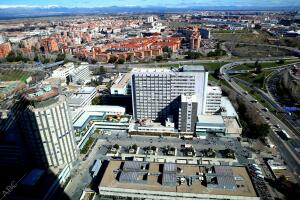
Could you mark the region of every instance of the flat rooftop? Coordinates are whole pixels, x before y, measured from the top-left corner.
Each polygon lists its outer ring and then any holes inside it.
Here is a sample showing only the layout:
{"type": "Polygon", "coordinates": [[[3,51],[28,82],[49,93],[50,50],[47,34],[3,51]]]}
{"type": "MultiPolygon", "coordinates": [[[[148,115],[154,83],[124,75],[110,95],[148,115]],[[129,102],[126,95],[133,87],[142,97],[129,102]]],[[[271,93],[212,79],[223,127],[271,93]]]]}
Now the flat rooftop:
{"type": "Polygon", "coordinates": [[[132,73],[159,73],[166,72],[170,72],[172,71],[168,68],[133,68],[132,71],[132,73]]]}
{"type": "Polygon", "coordinates": [[[198,116],[198,120],[197,124],[204,125],[223,125],[224,127],[224,121],[222,116],[220,115],[200,115],[198,116]]]}
{"type": "Polygon", "coordinates": [[[130,79],[131,75],[130,73],[125,73],[127,74],[120,75],[117,79],[112,86],[112,88],[122,88],[126,87],[130,79]]]}
{"type": "Polygon", "coordinates": [[[258,197],[245,167],[221,166],[216,166],[215,172],[211,173],[207,173],[206,169],[211,167],[211,166],[163,163],[149,163],[133,161],[121,161],[113,160],[110,161],[99,186],[99,188],[103,187],[115,189],[117,188],[126,189],[142,190],[153,191],[166,192],[189,193],[197,194],[220,195],[251,197],[258,197]],[[224,181],[223,176],[232,177],[233,182],[236,187],[233,189],[229,189],[209,187],[202,183],[198,178],[200,173],[205,174],[203,175],[209,177],[218,176],[221,172],[220,180],[227,184],[226,179],[224,181]],[[177,180],[181,177],[193,177],[192,184],[188,185],[186,181],[181,184],[179,184],[177,180]],[[165,168],[165,164],[170,165],[176,165],[174,171],[172,166],[165,168]],[[125,175],[121,175],[115,172],[119,170],[121,173],[125,172],[125,175]],[[162,181],[171,182],[171,184],[164,185],[162,181]],[[125,162],[133,162],[126,166],[125,162]],[[167,177],[161,179],[161,175],[167,177]],[[124,169],[124,165],[129,168],[124,169]],[[144,166],[148,165],[145,170],[144,166]],[[138,171],[138,175],[134,173],[138,171]],[[170,169],[167,171],[164,169],[170,169]],[[131,182],[130,179],[134,179],[131,182]]]}

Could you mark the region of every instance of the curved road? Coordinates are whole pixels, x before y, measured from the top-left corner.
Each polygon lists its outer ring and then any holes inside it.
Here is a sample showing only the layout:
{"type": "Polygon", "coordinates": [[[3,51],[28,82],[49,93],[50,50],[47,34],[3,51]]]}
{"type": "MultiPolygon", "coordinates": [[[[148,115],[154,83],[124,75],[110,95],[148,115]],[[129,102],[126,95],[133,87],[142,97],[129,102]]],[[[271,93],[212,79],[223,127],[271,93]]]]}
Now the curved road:
{"type": "MultiPolygon", "coordinates": [[[[294,174],[298,182],[300,181],[300,161],[299,154],[296,153],[291,145],[287,142],[282,140],[278,135],[278,134],[273,131],[269,134],[270,139],[273,141],[281,155],[284,160],[289,168],[294,174]]],[[[239,63],[230,63],[225,65],[220,68],[220,73],[225,81],[239,94],[244,97],[245,101],[251,102],[252,101],[256,99],[250,95],[246,95],[244,94],[245,90],[240,87],[234,80],[230,78],[226,71],[229,70],[235,66],[241,64],[239,63]]],[[[256,109],[256,112],[258,112],[263,116],[267,123],[273,126],[278,124],[281,128],[285,129],[288,133],[290,135],[291,135],[294,140],[298,140],[298,137],[282,122],[275,116],[271,113],[262,111],[262,109],[265,107],[258,102],[253,104],[256,109]],[[269,122],[268,120],[267,122],[266,118],[270,118],[269,122]]]]}

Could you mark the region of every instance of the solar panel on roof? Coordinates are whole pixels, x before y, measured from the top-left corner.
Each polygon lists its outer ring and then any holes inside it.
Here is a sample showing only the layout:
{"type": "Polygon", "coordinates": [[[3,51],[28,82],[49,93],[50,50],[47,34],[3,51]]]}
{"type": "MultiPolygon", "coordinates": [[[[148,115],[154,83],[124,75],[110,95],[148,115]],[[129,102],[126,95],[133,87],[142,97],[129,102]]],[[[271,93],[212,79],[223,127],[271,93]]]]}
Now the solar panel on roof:
{"type": "Polygon", "coordinates": [[[229,166],[214,166],[214,169],[216,174],[229,175],[233,175],[232,168],[229,166]]]}
{"type": "Polygon", "coordinates": [[[131,161],[125,161],[123,166],[123,170],[137,170],[141,169],[142,164],[141,162],[131,161]]]}
{"type": "Polygon", "coordinates": [[[162,184],[165,185],[172,186],[176,185],[176,173],[164,173],[162,177],[162,184]]]}
{"type": "Polygon", "coordinates": [[[229,189],[235,189],[236,187],[236,183],[233,176],[217,176],[218,187],[220,188],[229,189]]]}
{"type": "Polygon", "coordinates": [[[125,171],[121,172],[119,179],[120,182],[136,182],[138,179],[138,173],[136,172],[123,172],[125,171]]]}
{"type": "Polygon", "coordinates": [[[164,172],[176,172],[177,168],[176,164],[174,163],[165,163],[163,169],[164,172]]]}

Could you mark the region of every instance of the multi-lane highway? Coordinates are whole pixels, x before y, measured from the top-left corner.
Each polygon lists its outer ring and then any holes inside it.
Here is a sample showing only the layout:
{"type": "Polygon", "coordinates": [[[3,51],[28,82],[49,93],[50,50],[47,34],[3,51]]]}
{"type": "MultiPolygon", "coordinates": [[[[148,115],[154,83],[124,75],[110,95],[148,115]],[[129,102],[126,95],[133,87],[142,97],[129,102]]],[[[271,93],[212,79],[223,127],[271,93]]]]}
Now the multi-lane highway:
{"type": "MultiPolygon", "coordinates": [[[[299,140],[297,136],[281,121],[274,115],[270,112],[266,112],[262,110],[264,106],[258,102],[253,104],[256,110],[255,111],[260,113],[264,118],[269,125],[273,128],[270,134],[270,139],[273,141],[285,162],[286,162],[289,168],[294,174],[298,181],[300,181],[300,155],[296,152],[295,147],[291,144],[297,144],[299,140]],[[282,140],[274,130],[278,124],[282,129],[286,130],[288,134],[292,136],[293,143],[282,140]]],[[[255,98],[248,94],[245,94],[245,90],[240,87],[234,80],[230,78],[226,71],[241,63],[231,63],[221,67],[220,73],[225,81],[239,94],[244,97],[245,101],[251,102],[255,100],[255,98]]]]}

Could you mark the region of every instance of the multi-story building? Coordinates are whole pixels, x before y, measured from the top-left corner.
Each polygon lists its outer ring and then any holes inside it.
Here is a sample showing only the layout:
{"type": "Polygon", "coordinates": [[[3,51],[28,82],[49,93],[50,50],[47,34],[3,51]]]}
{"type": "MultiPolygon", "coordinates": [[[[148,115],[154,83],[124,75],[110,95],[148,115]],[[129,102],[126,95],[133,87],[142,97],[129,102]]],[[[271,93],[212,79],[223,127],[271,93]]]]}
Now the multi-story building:
{"type": "Polygon", "coordinates": [[[195,125],[197,121],[197,109],[198,105],[197,102],[196,95],[181,95],[181,106],[179,112],[179,120],[178,129],[182,132],[192,132],[192,134],[195,130],[195,125]]]}
{"type": "Polygon", "coordinates": [[[52,77],[57,78],[64,79],[62,80],[67,81],[67,77],[69,80],[70,74],[74,69],[75,68],[74,63],[70,63],[72,62],[66,64],[62,67],[60,67],[53,71],[52,73],[52,77]]]}
{"type": "Polygon", "coordinates": [[[183,68],[177,69],[153,68],[145,68],[133,69],[131,73],[133,111],[133,115],[136,120],[149,118],[155,121],[164,122],[169,115],[173,115],[174,121],[178,123],[178,114],[180,106],[180,95],[196,95],[197,107],[197,115],[205,113],[206,94],[206,90],[208,75],[203,66],[184,66],[183,68]]]}
{"type": "Polygon", "coordinates": [[[209,86],[207,87],[206,100],[206,109],[205,109],[207,114],[212,114],[220,110],[221,104],[222,91],[220,87],[216,86],[209,86]]]}
{"type": "Polygon", "coordinates": [[[90,78],[90,73],[88,63],[82,63],[81,65],[73,69],[70,73],[71,82],[79,84],[90,82],[91,76],[90,78]]]}
{"type": "Polygon", "coordinates": [[[12,50],[11,45],[9,42],[5,42],[5,43],[0,44],[0,59],[3,58],[5,58],[10,52],[12,50]]]}
{"type": "Polygon", "coordinates": [[[62,167],[75,161],[78,153],[74,136],[74,130],[72,125],[72,121],[68,105],[64,96],[58,94],[58,88],[52,88],[48,85],[38,88],[31,89],[24,95],[24,99],[28,104],[20,115],[21,123],[23,127],[24,135],[27,145],[30,150],[31,158],[36,165],[40,167],[62,167]]]}
{"type": "Polygon", "coordinates": [[[97,92],[95,87],[83,87],[77,92],[72,95],[68,98],[68,104],[70,108],[72,116],[73,119],[77,118],[80,114],[85,106],[90,105],[93,98],[96,96],[97,92]]]}
{"type": "Polygon", "coordinates": [[[42,39],[40,42],[40,48],[41,52],[46,53],[50,53],[59,51],[58,44],[54,38],[44,38],[46,39],[42,39]]]}
{"type": "Polygon", "coordinates": [[[127,74],[119,74],[118,78],[113,82],[115,83],[111,86],[110,90],[112,95],[127,95],[131,93],[130,89],[130,73],[125,73],[127,74]]]}

